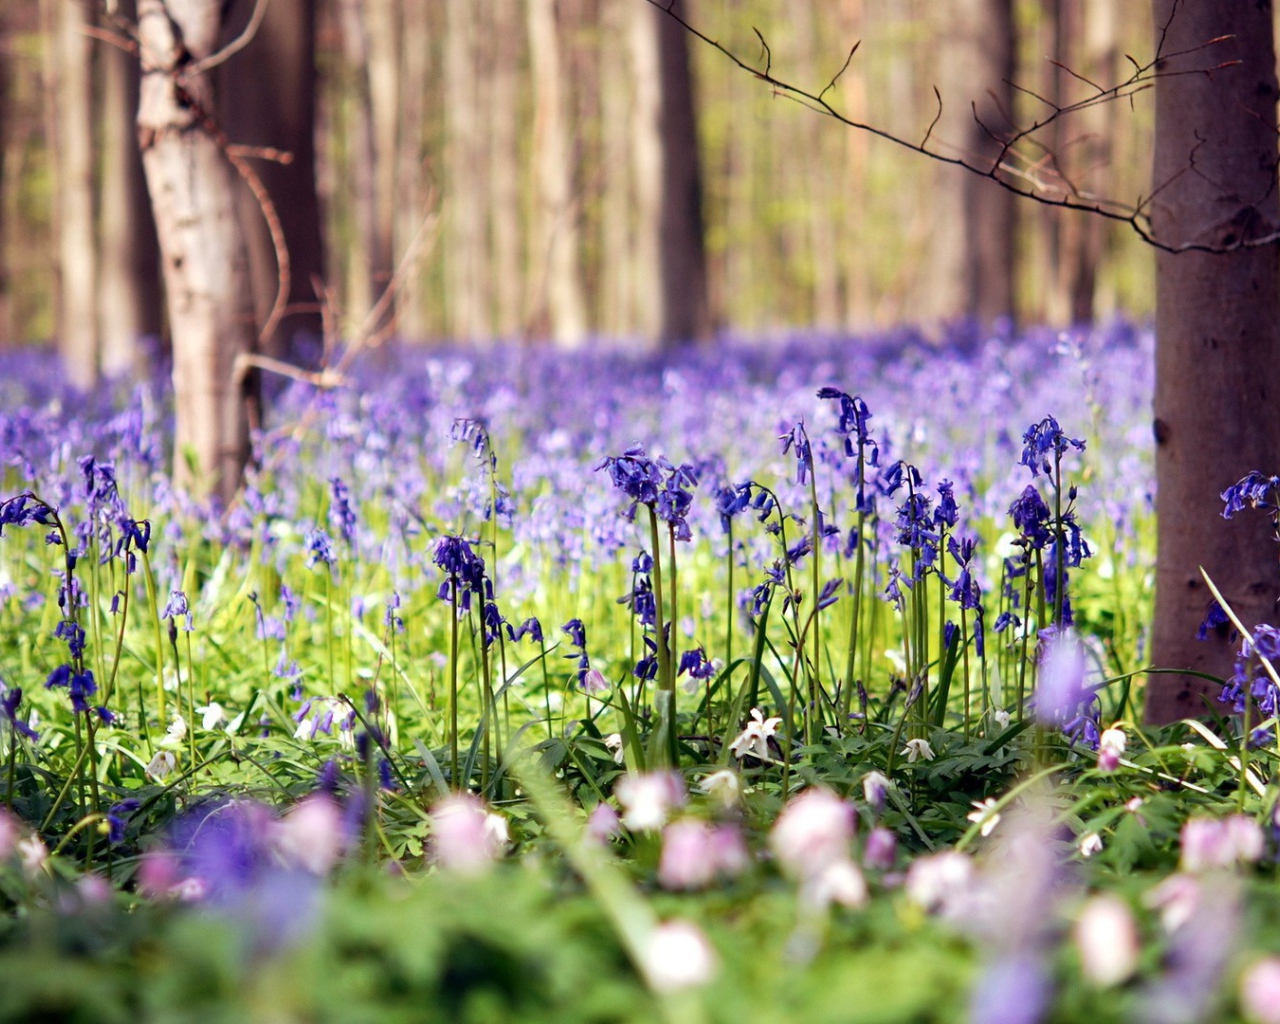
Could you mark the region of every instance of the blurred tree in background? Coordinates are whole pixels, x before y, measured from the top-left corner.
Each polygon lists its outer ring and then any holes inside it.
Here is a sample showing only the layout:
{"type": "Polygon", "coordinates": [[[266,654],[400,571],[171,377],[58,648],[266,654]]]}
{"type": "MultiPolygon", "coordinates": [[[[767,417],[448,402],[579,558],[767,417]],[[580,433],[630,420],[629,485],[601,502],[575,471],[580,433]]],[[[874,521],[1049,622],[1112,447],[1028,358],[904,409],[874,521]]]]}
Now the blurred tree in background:
{"type": "MultiPolygon", "coordinates": [[[[1143,316],[1154,306],[1150,259],[1123,228],[1040,210],[1016,210],[991,182],[972,181],[809,115],[801,106],[744,85],[719,55],[688,43],[641,0],[269,0],[253,42],[218,69],[219,119],[232,144],[288,152],[292,161],[253,160],[279,210],[291,257],[290,311],[267,346],[279,355],[294,332],[319,330],[315,279],[323,279],[348,325],[359,322],[393,274],[432,206],[441,212],[440,234],[394,296],[395,329],[410,339],[550,337],[569,345],[595,333],[659,345],[721,329],[752,336],[805,327],[836,330],[923,319],[927,325],[966,315],[1070,323],[1121,309],[1143,316]]],[[[0,343],[56,338],[84,382],[130,365],[129,339],[159,332],[161,320],[154,228],[144,202],[129,105],[136,103],[136,61],[102,37],[127,37],[132,1],[41,0],[4,6],[0,58],[0,343]]],[[[738,52],[759,53],[758,27],[777,72],[818,89],[834,75],[854,39],[863,45],[834,88],[840,109],[918,138],[945,100],[932,139],[957,153],[991,149],[971,112],[995,135],[1080,85],[1063,67],[1106,82],[1126,53],[1148,54],[1150,12],[1121,0],[957,0],[946,5],[868,0],[682,0],[682,13],[738,52]]],[[[1111,195],[1136,199],[1147,187],[1152,110],[1141,98],[1134,106],[1098,106],[1055,128],[1043,174],[1061,173],[1111,195]]],[[[275,297],[276,264],[261,216],[248,196],[241,200],[259,323],[275,297]]],[[[241,32],[257,4],[235,0],[227,12],[223,42],[241,32]]]]}

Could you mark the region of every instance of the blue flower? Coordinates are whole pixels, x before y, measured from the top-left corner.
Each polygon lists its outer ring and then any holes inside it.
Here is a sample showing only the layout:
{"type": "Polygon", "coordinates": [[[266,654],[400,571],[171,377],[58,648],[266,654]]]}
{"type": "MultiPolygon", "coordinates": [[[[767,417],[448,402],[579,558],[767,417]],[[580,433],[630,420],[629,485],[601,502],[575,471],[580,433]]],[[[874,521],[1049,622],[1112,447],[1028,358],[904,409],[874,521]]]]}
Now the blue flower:
{"type": "Polygon", "coordinates": [[[14,732],[33,741],[39,740],[38,733],[29,726],[26,721],[18,716],[17,710],[24,693],[20,687],[6,689],[0,699],[0,712],[9,722],[14,732]]]}
{"type": "Polygon", "coordinates": [[[114,845],[119,843],[123,840],[129,816],[141,806],[141,801],[136,798],[127,798],[112,805],[109,809],[107,815],[109,830],[109,842],[114,845]]]}
{"type": "Polygon", "coordinates": [[[1048,527],[1051,517],[1051,513],[1035,486],[1029,484],[1010,507],[1009,512],[1017,529],[1032,549],[1041,549],[1050,541],[1051,537],[1048,527]]]}
{"type": "Polygon", "coordinates": [[[331,566],[336,560],[331,540],[325,531],[317,527],[310,530],[305,535],[304,542],[307,553],[307,567],[313,567],[318,562],[331,566]]]}
{"type": "Polygon", "coordinates": [[[161,614],[161,618],[172,620],[180,616],[185,619],[185,631],[189,632],[193,631],[193,614],[190,609],[187,597],[184,591],[173,588],[161,614]]]}
{"type": "Polygon", "coordinates": [[[1280,476],[1266,476],[1255,470],[1221,493],[1221,498],[1224,502],[1223,518],[1229,519],[1246,508],[1270,510],[1273,514],[1279,511],[1275,495],[1280,485],[1280,476]]]}
{"type": "Polygon", "coordinates": [[[1033,476],[1043,472],[1047,475],[1052,475],[1053,465],[1049,455],[1057,462],[1070,446],[1082,452],[1086,449],[1084,440],[1069,438],[1063,431],[1054,417],[1046,416],[1043,420],[1030,426],[1023,435],[1023,449],[1019,463],[1031,469],[1033,476]]]}
{"type": "MultiPolygon", "coordinates": [[[[351,504],[350,491],[342,480],[337,476],[330,478],[331,498],[328,516],[339,536],[348,544],[354,544],[356,534],[357,518],[351,504]]],[[[322,559],[328,564],[332,559],[322,559]]]]}
{"type": "Polygon", "coordinates": [[[796,475],[796,484],[803,485],[812,469],[813,462],[811,446],[802,420],[793,425],[789,431],[779,436],[782,446],[782,454],[786,455],[789,451],[793,451],[797,466],[796,475]]]}

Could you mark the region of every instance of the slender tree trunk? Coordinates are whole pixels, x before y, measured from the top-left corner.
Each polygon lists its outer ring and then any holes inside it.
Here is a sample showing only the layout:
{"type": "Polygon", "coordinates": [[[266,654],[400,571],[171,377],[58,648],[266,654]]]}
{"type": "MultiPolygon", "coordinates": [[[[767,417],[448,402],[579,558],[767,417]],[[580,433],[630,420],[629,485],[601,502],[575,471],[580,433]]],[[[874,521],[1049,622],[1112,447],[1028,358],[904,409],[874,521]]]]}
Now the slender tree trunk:
{"type": "MultiPolygon", "coordinates": [[[[938,167],[933,233],[933,270],[924,281],[921,308],[934,320],[966,315],[985,324],[1014,312],[1014,257],[1015,197],[991,181],[948,167],[938,167]]],[[[950,154],[962,155],[985,167],[998,159],[1001,138],[1010,131],[1015,54],[1012,0],[958,0],[948,6],[950,14],[941,48],[940,91],[944,101],[943,116],[934,132],[935,144],[950,154]]]]}
{"type": "Polygon", "coordinates": [[[640,306],[654,311],[645,333],[665,347],[704,338],[708,329],[707,271],[701,207],[701,176],[687,33],[674,19],[648,4],[635,6],[632,27],[633,66],[636,79],[635,178],[638,196],[638,282],[650,293],[640,306]]]}
{"type": "MultiPolygon", "coordinates": [[[[1158,548],[1153,664],[1228,677],[1234,648],[1224,633],[1201,643],[1194,637],[1210,603],[1198,569],[1202,565],[1246,626],[1276,622],[1280,567],[1266,516],[1247,512],[1224,523],[1219,493],[1249,471],[1280,471],[1280,248],[1273,244],[1222,255],[1157,254],[1157,336],[1155,414],[1158,548]]],[[[1276,190],[1276,77],[1271,4],[1185,0],[1175,5],[1174,0],[1154,0],[1156,32],[1169,25],[1163,52],[1180,55],[1165,60],[1156,90],[1156,138],[1152,195],[1153,228],[1163,241],[1223,246],[1275,232],[1280,225],[1280,204],[1276,190]],[[1234,62],[1208,75],[1171,72],[1234,62]]],[[[1189,676],[1156,675],[1148,681],[1147,718],[1161,723],[1216,707],[1214,684],[1189,676]]]]}
{"type": "Polygon", "coordinates": [[[495,331],[498,337],[509,340],[519,336],[523,326],[523,295],[520,198],[519,135],[520,60],[524,27],[516,3],[491,4],[487,13],[490,44],[488,83],[489,100],[487,104],[492,254],[492,287],[495,331]]]}
{"type": "Polygon", "coordinates": [[[588,328],[586,299],[581,266],[581,238],[578,203],[574,191],[574,162],[570,140],[568,93],[561,52],[558,0],[528,0],[528,26],[535,96],[534,169],[538,199],[532,261],[533,279],[536,286],[534,309],[545,309],[545,316],[534,315],[534,323],[545,322],[545,332],[561,347],[578,348],[585,342],[588,328]]]}
{"type": "Polygon", "coordinates": [[[236,213],[234,173],[216,139],[204,128],[202,113],[214,110],[213,86],[207,73],[189,74],[190,63],[211,55],[219,39],[221,0],[138,0],[139,32],[143,77],[138,122],[139,139],[159,237],[173,343],[175,408],[175,480],[179,486],[229,500],[238,487],[247,457],[251,375],[239,372],[237,357],[254,351],[256,338],[245,239],[236,213]]]}
{"type": "MultiPolygon", "coordinates": [[[[101,193],[99,231],[99,284],[97,300],[101,346],[101,370],[107,376],[142,372],[142,338],[158,335],[162,328],[162,302],[158,245],[137,142],[136,127],[140,77],[137,58],[113,47],[98,46],[101,77],[101,193]]],[[[130,0],[119,7],[121,16],[132,21],[136,16],[135,4],[130,0]]]]}
{"type": "Polygon", "coordinates": [[[478,5],[472,0],[446,0],[446,31],[444,60],[445,146],[445,188],[443,198],[447,216],[445,249],[448,255],[444,270],[446,330],[456,340],[478,340],[491,338],[490,322],[484,297],[485,241],[484,190],[477,178],[481,167],[482,144],[477,61],[478,5]]]}
{"type": "Polygon", "coordinates": [[[357,322],[363,319],[376,300],[377,283],[378,241],[376,182],[377,154],[373,105],[369,74],[370,52],[362,0],[340,0],[344,55],[352,86],[347,105],[345,123],[352,193],[346,198],[351,207],[354,232],[347,300],[348,313],[357,322]]]}
{"type": "Polygon", "coordinates": [[[57,109],[56,165],[56,193],[59,246],[59,293],[58,348],[70,382],[87,388],[97,383],[99,372],[96,289],[97,285],[94,210],[92,95],[92,50],[87,31],[89,20],[85,4],[63,0],[57,4],[54,101],[57,109]]]}
{"type": "MultiPolygon", "coordinates": [[[[396,260],[403,259],[426,214],[425,122],[428,84],[430,35],[427,19],[427,5],[433,0],[402,0],[401,67],[402,94],[400,98],[401,114],[397,139],[395,204],[392,245],[396,260]]],[[[427,333],[427,321],[420,269],[406,277],[395,303],[398,329],[401,336],[413,340],[423,340],[427,333]]]]}

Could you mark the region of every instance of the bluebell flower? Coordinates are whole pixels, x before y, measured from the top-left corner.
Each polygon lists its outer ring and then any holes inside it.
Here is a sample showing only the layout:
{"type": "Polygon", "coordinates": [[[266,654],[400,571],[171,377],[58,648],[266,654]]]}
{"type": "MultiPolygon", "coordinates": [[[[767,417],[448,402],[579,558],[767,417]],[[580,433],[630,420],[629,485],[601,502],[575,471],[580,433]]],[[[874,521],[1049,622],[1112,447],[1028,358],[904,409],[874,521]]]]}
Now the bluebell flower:
{"type": "Polygon", "coordinates": [[[715,675],[715,665],[707,659],[703,648],[698,647],[683,652],[678,664],[677,675],[688,673],[691,678],[703,680],[709,679],[715,675]]]}
{"type": "Polygon", "coordinates": [[[1249,508],[1266,510],[1275,513],[1279,507],[1276,498],[1277,490],[1280,486],[1280,476],[1267,476],[1255,470],[1222,492],[1221,497],[1225,506],[1222,514],[1223,518],[1230,519],[1237,513],[1249,508]]]}
{"type": "Polygon", "coordinates": [[[80,658],[83,654],[86,643],[86,635],[82,626],[76,621],[69,619],[62,619],[55,628],[54,637],[65,641],[72,658],[80,658]]]}
{"type": "Polygon", "coordinates": [[[1084,440],[1070,438],[1063,431],[1054,417],[1046,416],[1043,420],[1030,426],[1023,435],[1023,449],[1019,463],[1030,468],[1034,477],[1043,471],[1046,475],[1052,475],[1053,462],[1060,458],[1070,447],[1082,452],[1086,449],[1084,440]]]}
{"type": "Polygon", "coordinates": [[[349,545],[353,545],[356,537],[357,517],[352,507],[350,492],[345,483],[338,476],[330,478],[331,499],[328,514],[329,520],[341,538],[349,545]]]}
{"type": "Polygon", "coordinates": [[[317,527],[310,530],[305,534],[304,543],[307,553],[307,567],[313,567],[318,561],[328,566],[335,562],[336,558],[331,539],[325,531],[317,527]]]}
{"type": "Polygon", "coordinates": [[[54,510],[29,491],[17,495],[0,503],[0,536],[3,536],[3,528],[7,525],[22,527],[35,523],[42,525],[49,525],[53,523],[54,510]]]}
{"type": "Polygon", "coordinates": [[[1205,616],[1197,631],[1197,639],[1202,640],[1207,639],[1210,633],[1230,624],[1229,619],[1222,607],[1216,599],[1211,599],[1205,616]]]}
{"type": "Polygon", "coordinates": [[[107,840],[113,845],[122,842],[128,822],[129,816],[141,806],[141,801],[136,798],[127,798],[110,806],[107,815],[107,819],[109,831],[107,840]]]}
{"type": "Polygon", "coordinates": [[[1051,513],[1037,489],[1032,485],[1028,485],[1010,507],[1009,512],[1018,531],[1031,548],[1041,549],[1051,540],[1049,525],[1051,513]]]}
{"type": "Polygon", "coordinates": [[[1236,714],[1245,712],[1247,694],[1251,696],[1255,706],[1264,718],[1270,718],[1280,712],[1280,692],[1259,659],[1264,657],[1280,670],[1280,630],[1267,624],[1258,624],[1252,631],[1253,640],[1243,639],[1236,657],[1231,678],[1225,683],[1218,700],[1229,705],[1236,714]]]}
{"type": "Polygon", "coordinates": [[[944,480],[937,483],[938,501],[933,514],[935,526],[940,529],[944,527],[954,528],[958,520],[958,508],[954,495],[954,484],[948,480],[944,480]]]}
{"type": "Polygon", "coordinates": [[[190,608],[185,591],[173,589],[161,613],[161,618],[172,620],[181,616],[185,619],[184,627],[185,631],[189,632],[193,631],[193,614],[190,608]]]}
{"type": "Polygon", "coordinates": [[[0,712],[9,723],[11,728],[16,734],[21,735],[34,742],[39,739],[38,733],[23,719],[18,716],[18,707],[22,700],[23,692],[20,686],[4,689],[3,695],[0,699],[0,712]]]}
{"type": "Polygon", "coordinates": [[[958,572],[955,579],[945,581],[951,586],[948,595],[949,599],[958,603],[966,610],[976,610],[980,608],[981,592],[978,582],[974,576],[972,565],[977,543],[976,538],[970,537],[958,538],[953,535],[948,540],[948,550],[958,566],[958,572]]]}
{"type": "Polygon", "coordinates": [[[870,447],[871,453],[867,461],[870,466],[878,466],[878,446],[875,440],[870,436],[868,424],[872,415],[861,397],[853,396],[833,387],[822,387],[816,394],[821,399],[838,401],[840,408],[840,417],[837,431],[844,436],[846,456],[853,457],[855,453],[855,443],[858,451],[864,452],[870,447]]]}
{"type": "Polygon", "coordinates": [[[508,639],[513,643],[519,642],[527,636],[535,643],[541,644],[544,638],[540,622],[536,617],[528,617],[519,626],[514,628],[508,623],[507,628],[508,639]]]}
{"type": "Polygon", "coordinates": [[[739,484],[735,486],[722,486],[716,489],[714,496],[716,510],[720,517],[721,524],[726,533],[729,531],[731,520],[750,506],[752,495],[752,487],[749,482],[739,484]]]}
{"type": "Polygon", "coordinates": [[[784,457],[789,451],[793,451],[796,462],[796,483],[800,485],[805,484],[808,474],[812,471],[813,461],[811,446],[805,430],[803,420],[796,422],[786,433],[779,436],[782,453],[784,457]]]}
{"type": "Polygon", "coordinates": [[[880,484],[887,496],[892,496],[906,483],[910,490],[918,489],[922,483],[922,478],[916,467],[902,460],[898,460],[885,470],[881,477],[880,484]]]}
{"type": "Polygon", "coordinates": [[[398,633],[405,632],[405,625],[403,619],[396,613],[401,605],[401,598],[398,591],[393,591],[386,600],[384,616],[384,629],[398,633]]]}
{"type": "Polygon", "coordinates": [[[468,541],[457,535],[446,535],[437,541],[433,555],[433,561],[448,577],[442,583],[438,596],[443,600],[453,600],[452,588],[455,581],[459,592],[459,606],[462,611],[469,611],[473,594],[483,600],[492,598],[492,589],[485,574],[484,560],[475,553],[468,541]]]}

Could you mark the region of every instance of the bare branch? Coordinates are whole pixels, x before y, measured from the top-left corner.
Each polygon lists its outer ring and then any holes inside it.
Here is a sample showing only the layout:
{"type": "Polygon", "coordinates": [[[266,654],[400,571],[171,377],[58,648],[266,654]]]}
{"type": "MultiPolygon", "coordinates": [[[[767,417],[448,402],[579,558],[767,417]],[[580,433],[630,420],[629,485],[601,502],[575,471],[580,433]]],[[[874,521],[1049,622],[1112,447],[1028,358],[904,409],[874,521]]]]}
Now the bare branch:
{"type": "Polygon", "coordinates": [[[1036,170],[1046,165],[1044,157],[1033,160],[1019,156],[1018,146],[1044,147],[1034,136],[1060,119],[1102,103],[1129,100],[1152,87],[1157,79],[1185,75],[1209,75],[1240,63],[1231,59],[1205,66],[1169,69],[1167,61],[1197,54],[1232,38],[1224,35],[1184,50],[1165,52],[1169,28],[1182,0],[1174,0],[1170,15],[1160,29],[1154,57],[1144,64],[1125,54],[1133,69],[1126,79],[1106,88],[1076,75],[1096,92],[1077,102],[1059,106],[1018,85],[1014,87],[1047,105],[1049,114],[1001,139],[974,114],[983,131],[1001,143],[1000,155],[986,166],[967,156],[953,156],[929,146],[933,131],[942,116],[943,100],[935,85],[937,110],[919,143],[885,128],[844,115],[826,99],[834,80],[816,93],[773,76],[769,44],[758,29],[753,29],[764,53],[764,68],[749,64],[723,44],[703,33],[675,10],[671,0],[646,0],[677,22],[696,39],[719,52],[737,67],[768,85],[774,91],[840,123],[936,161],[988,179],[1016,195],[1048,207],[1078,211],[1128,226],[1143,242],[1162,252],[1177,253],[1190,251],[1219,254],[1280,242],[1280,231],[1254,238],[1237,237],[1227,244],[1169,243],[1155,236],[1148,216],[1152,201],[1169,182],[1132,204],[1085,195],[1055,168],[1050,186],[1036,170]]]}
{"type": "Polygon", "coordinates": [[[836,86],[839,80],[850,65],[857,51],[861,44],[861,39],[853,44],[842,66],[818,95],[820,101],[824,98],[827,92],[833,90],[836,86]]]}
{"type": "Polygon", "coordinates": [[[247,46],[255,36],[265,15],[268,0],[256,0],[255,6],[245,30],[234,40],[220,50],[188,66],[184,72],[184,77],[193,77],[216,67],[247,46]]]}

